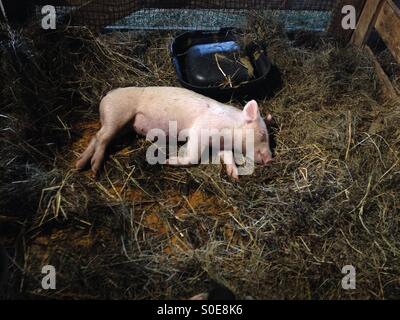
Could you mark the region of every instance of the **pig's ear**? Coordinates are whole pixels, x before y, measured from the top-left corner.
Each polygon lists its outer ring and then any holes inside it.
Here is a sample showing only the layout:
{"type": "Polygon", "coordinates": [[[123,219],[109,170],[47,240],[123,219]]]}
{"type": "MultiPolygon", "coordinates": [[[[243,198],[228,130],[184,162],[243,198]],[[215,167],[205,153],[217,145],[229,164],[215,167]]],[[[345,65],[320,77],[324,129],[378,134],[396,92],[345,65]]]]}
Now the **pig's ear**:
{"type": "Polygon", "coordinates": [[[255,100],[250,100],[245,106],[243,110],[244,117],[247,122],[252,122],[257,120],[259,116],[258,104],[257,103],[255,100]]]}

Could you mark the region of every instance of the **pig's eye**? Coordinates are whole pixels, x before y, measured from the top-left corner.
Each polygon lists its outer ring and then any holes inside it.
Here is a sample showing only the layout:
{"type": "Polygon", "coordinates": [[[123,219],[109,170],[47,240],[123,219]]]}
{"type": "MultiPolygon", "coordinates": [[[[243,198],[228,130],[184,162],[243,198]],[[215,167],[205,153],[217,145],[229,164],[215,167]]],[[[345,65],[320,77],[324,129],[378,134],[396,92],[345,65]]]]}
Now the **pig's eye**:
{"type": "Polygon", "coordinates": [[[266,141],[267,137],[267,132],[264,130],[260,130],[259,135],[260,133],[261,139],[261,141],[266,141]]]}

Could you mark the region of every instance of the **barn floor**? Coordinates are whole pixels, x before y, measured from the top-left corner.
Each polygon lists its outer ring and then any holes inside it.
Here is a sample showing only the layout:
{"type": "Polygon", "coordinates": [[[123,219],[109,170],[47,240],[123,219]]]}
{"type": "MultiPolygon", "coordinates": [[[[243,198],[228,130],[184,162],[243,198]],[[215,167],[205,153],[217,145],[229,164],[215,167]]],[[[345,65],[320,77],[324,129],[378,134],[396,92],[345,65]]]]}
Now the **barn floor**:
{"type": "Polygon", "coordinates": [[[95,180],[89,172],[78,173],[73,168],[74,162],[98,127],[98,102],[107,91],[118,86],[177,85],[167,49],[173,35],[166,33],[113,33],[96,37],[84,28],[73,28],[40,36],[21,31],[15,34],[14,46],[9,45],[9,34],[3,25],[0,32],[1,135],[0,140],[0,235],[10,259],[8,278],[1,293],[2,298],[111,299],[182,299],[205,290],[210,279],[223,283],[241,299],[249,295],[256,299],[323,299],[400,298],[400,160],[400,104],[383,98],[371,62],[365,53],[355,48],[343,48],[328,38],[298,31],[289,39],[272,17],[256,16],[244,40],[266,41],[269,55],[282,72],[284,88],[271,99],[260,102],[263,115],[270,111],[276,120],[271,131],[276,142],[274,166],[256,168],[255,175],[242,177],[238,183],[230,180],[221,166],[204,165],[187,168],[151,166],[145,162],[145,152],[150,143],[141,138],[126,137],[116,143],[101,175],[95,180]],[[55,266],[57,273],[57,290],[41,290],[41,267],[47,264],[55,266]],[[341,285],[344,265],[353,265],[356,270],[356,290],[344,290],[341,285]]]}

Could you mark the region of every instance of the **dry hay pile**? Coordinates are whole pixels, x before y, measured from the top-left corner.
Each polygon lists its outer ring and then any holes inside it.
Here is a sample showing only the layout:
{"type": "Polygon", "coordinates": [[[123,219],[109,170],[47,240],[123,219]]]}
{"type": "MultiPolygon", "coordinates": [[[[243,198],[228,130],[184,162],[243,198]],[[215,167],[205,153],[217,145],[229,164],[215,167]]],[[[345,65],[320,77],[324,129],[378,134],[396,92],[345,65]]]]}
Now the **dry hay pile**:
{"type": "Polygon", "coordinates": [[[96,181],[89,172],[77,173],[73,168],[74,161],[98,126],[98,101],[107,91],[118,86],[177,85],[168,52],[171,34],[118,33],[95,36],[85,29],[75,28],[39,35],[17,32],[11,48],[6,28],[1,31],[1,79],[0,233],[11,260],[8,282],[1,295],[6,298],[118,298],[127,299],[183,298],[204,290],[208,279],[215,279],[233,290],[240,299],[249,294],[256,299],[275,298],[400,298],[399,183],[400,109],[398,102],[385,100],[380,95],[372,64],[364,53],[354,48],[342,48],[327,38],[300,32],[288,38],[276,23],[265,17],[256,17],[244,40],[266,41],[269,55],[282,72],[284,87],[271,100],[261,101],[263,115],[271,111],[275,118],[276,163],[270,167],[257,167],[254,175],[242,177],[238,183],[230,181],[221,166],[204,165],[187,168],[151,166],[144,159],[149,142],[132,136],[118,141],[100,177],[96,181]],[[41,289],[41,267],[50,263],[57,268],[57,290],[49,292],[41,289]],[[357,270],[357,290],[341,289],[341,267],[352,264],[357,270]]]}

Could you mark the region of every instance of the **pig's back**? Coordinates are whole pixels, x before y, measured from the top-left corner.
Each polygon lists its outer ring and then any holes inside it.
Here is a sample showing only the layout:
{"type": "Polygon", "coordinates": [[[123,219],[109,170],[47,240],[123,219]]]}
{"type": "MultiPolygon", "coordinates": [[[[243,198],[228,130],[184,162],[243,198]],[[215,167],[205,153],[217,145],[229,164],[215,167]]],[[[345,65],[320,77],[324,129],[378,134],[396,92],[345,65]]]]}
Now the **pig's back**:
{"type": "Polygon", "coordinates": [[[211,112],[218,107],[223,108],[224,106],[220,103],[212,99],[183,88],[169,87],[145,87],[140,99],[138,110],[141,113],[147,118],[155,121],[154,125],[164,128],[168,123],[170,121],[176,120],[178,124],[178,130],[189,128],[197,118],[211,112]]]}
{"type": "Polygon", "coordinates": [[[211,106],[209,105],[219,104],[219,102],[184,88],[174,87],[146,87],[143,92],[141,104],[149,104],[153,107],[157,107],[152,104],[156,104],[162,108],[170,108],[184,112],[189,112],[187,111],[196,112],[203,112],[207,110],[211,106]]]}

